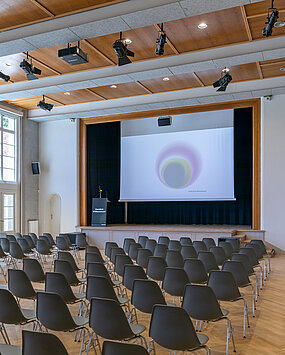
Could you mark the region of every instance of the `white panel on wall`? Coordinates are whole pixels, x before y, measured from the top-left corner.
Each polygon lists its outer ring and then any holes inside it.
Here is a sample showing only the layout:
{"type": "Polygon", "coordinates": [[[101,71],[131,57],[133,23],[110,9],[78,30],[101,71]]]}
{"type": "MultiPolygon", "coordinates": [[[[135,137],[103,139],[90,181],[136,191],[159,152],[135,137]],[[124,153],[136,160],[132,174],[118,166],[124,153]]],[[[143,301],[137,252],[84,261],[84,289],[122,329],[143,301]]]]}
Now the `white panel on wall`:
{"type": "Polygon", "coordinates": [[[51,216],[50,207],[50,196],[55,194],[59,196],[61,201],[60,232],[69,232],[74,231],[78,221],[78,141],[78,122],[72,122],[69,120],[54,121],[41,123],[39,130],[39,143],[40,149],[39,158],[41,166],[39,202],[40,220],[39,227],[40,233],[45,232],[49,232],[51,216]]]}

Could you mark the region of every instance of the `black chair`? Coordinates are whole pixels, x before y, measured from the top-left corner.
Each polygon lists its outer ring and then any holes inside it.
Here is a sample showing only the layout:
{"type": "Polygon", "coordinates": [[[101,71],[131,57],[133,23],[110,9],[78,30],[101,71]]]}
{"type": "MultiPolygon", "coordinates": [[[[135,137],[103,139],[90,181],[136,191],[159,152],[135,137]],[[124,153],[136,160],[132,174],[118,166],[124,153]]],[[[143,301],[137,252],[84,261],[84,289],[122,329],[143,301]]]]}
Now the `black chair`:
{"type": "Polygon", "coordinates": [[[45,259],[45,257],[52,256],[51,265],[51,269],[53,264],[56,253],[53,253],[50,249],[50,247],[48,243],[45,239],[38,239],[36,243],[36,251],[40,261],[42,262],[42,266],[45,259]]]}
{"type": "Polygon", "coordinates": [[[162,282],[164,278],[165,270],[167,266],[166,262],[163,258],[154,256],[150,257],[149,256],[146,274],[152,279],[158,281],[162,282]]]}
{"type": "Polygon", "coordinates": [[[203,284],[207,283],[208,279],[208,276],[205,268],[204,265],[201,260],[197,259],[190,258],[185,260],[184,265],[184,269],[188,277],[190,283],[199,284],[203,284]]]}
{"type": "Polygon", "coordinates": [[[171,250],[181,251],[181,245],[179,241],[177,240],[170,240],[169,242],[168,249],[171,250]]]}
{"type": "Polygon", "coordinates": [[[260,276],[260,280],[259,285],[261,290],[263,286],[263,273],[262,266],[260,265],[256,254],[254,248],[240,248],[240,249],[239,253],[247,255],[253,268],[254,269],[258,268],[259,270],[260,276]]]}
{"type": "Polygon", "coordinates": [[[128,254],[129,251],[129,247],[131,243],[136,243],[135,239],[131,238],[125,238],[123,243],[123,247],[124,251],[128,254]]]}
{"type": "Polygon", "coordinates": [[[30,246],[25,238],[22,237],[17,239],[17,242],[22,250],[22,251],[24,254],[24,255],[28,256],[32,254],[33,254],[33,252],[30,246]]]}
{"type": "Polygon", "coordinates": [[[148,239],[146,242],[145,249],[147,249],[151,251],[152,255],[153,255],[155,247],[157,243],[156,240],[152,239],[148,239]]]}
{"type": "Polygon", "coordinates": [[[65,260],[69,262],[72,266],[74,270],[76,273],[85,271],[83,267],[79,267],[76,262],[73,256],[70,252],[64,251],[59,251],[58,254],[58,259],[61,260],[65,260]]]}
{"type": "Polygon", "coordinates": [[[62,236],[57,236],[56,239],[56,248],[57,246],[58,250],[63,251],[70,251],[70,247],[68,243],[64,237],[62,236]]]}
{"type": "Polygon", "coordinates": [[[196,258],[198,257],[197,253],[195,249],[192,245],[183,245],[180,252],[184,260],[190,258],[196,258]]]}
{"type": "Polygon", "coordinates": [[[103,341],[102,355],[149,355],[148,351],[142,346],[136,344],[128,343],[124,343],[112,341],[103,341]]]}
{"type": "Polygon", "coordinates": [[[208,250],[206,244],[202,241],[193,241],[193,245],[198,255],[199,251],[206,251],[208,250]]]}
{"type": "Polygon", "coordinates": [[[158,244],[166,245],[168,247],[169,242],[170,240],[168,236],[159,236],[158,240],[158,244]]]}
{"type": "Polygon", "coordinates": [[[142,246],[140,247],[145,248],[146,240],[147,242],[148,238],[147,236],[139,236],[138,239],[138,243],[142,246]]]}
{"type": "Polygon", "coordinates": [[[250,244],[258,245],[264,258],[267,259],[267,273],[269,274],[271,270],[270,259],[270,255],[267,253],[265,245],[263,241],[261,240],[252,240],[251,239],[250,244]]]}
{"type": "Polygon", "coordinates": [[[38,332],[23,330],[22,333],[22,355],[49,355],[53,354],[60,355],[69,355],[66,349],[58,337],[53,334],[49,333],[38,332]]]}
{"type": "Polygon", "coordinates": [[[103,264],[104,264],[104,260],[103,260],[101,255],[95,252],[89,252],[85,254],[85,269],[87,269],[88,264],[94,262],[99,262],[103,264]]]}
{"type": "Polygon", "coordinates": [[[166,257],[166,253],[168,249],[167,245],[163,244],[157,244],[155,247],[153,256],[160,257],[162,257],[164,260],[166,257]]]}
{"type": "Polygon", "coordinates": [[[22,270],[13,269],[9,269],[8,272],[8,288],[12,293],[13,295],[19,299],[28,299],[35,300],[36,298],[36,291],[33,287],[31,282],[26,273],[22,270]]]}
{"type": "Polygon", "coordinates": [[[31,236],[29,235],[23,235],[23,237],[27,242],[31,250],[34,249],[35,249],[36,246],[31,236]]]}
{"type": "Polygon", "coordinates": [[[219,246],[223,248],[226,255],[227,260],[228,259],[231,259],[232,255],[234,251],[232,245],[230,243],[225,241],[221,241],[220,243],[219,241],[219,246]]]}
{"type": "Polygon", "coordinates": [[[218,265],[218,266],[222,266],[223,264],[227,259],[225,252],[223,248],[219,246],[214,246],[216,247],[210,247],[210,252],[213,253],[214,256],[218,265]]]}
{"type": "Polygon", "coordinates": [[[207,250],[210,250],[210,247],[212,247],[216,246],[215,240],[213,238],[205,237],[201,240],[205,243],[205,244],[207,248],[207,250]]]}
{"type": "Polygon", "coordinates": [[[87,243],[86,236],[82,233],[77,233],[76,235],[75,244],[77,248],[82,249],[86,249],[87,245],[88,247],[88,241],[87,243]]]}
{"type": "Polygon", "coordinates": [[[171,350],[180,351],[194,351],[203,347],[210,355],[210,350],[206,345],[208,337],[202,334],[196,334],[194,327],[190,318],[186,311],[182,308],[164,305],[155,305],[153,309],[150,325],[149,335],[154,341],[163,347],[171,350]]]}
{"type": "Polygon", "coordinates": [[[113,247],[111,250],[110,260],[113,265],[115,264],[115,261],[116,255],[121,254],[125,254],[125,252],[123,248],[117,247],[113,247]]]}
{"type": "Polygon", "coordinates": [[[227,333],[226,350],[226,354],[228,355],[229,339],[232,338],[234,352],[236,352],[233,334],[233,330],[230,319],[228,317],[229,312],[227,310],[221,309],[216,297],[212,289],[208,286],[196,285],[192,285],[188,284],[185,288],[185,292],[183,298],[182,308],[186,310],[186,311],[191,318],[202,322],[208,322],[210,321],[214,322],[222,320],[227,320],[227,333]]]}
{"type": "Polygon", "coordinates": [[[36,243],[38,239],[37,235],[34,233],[29,233],[29,235],[32,239],[34,243],[34,244],[36,247],[36,243]]]}
{"type": "Polygon", "coordinates": [[[91,340],[90,333],[86,326],[88,323],[88,319],[84,317],[78,316],[72,316],[66,304],[63,299],[59,294],[47,292],[37,292],[37,301],[36,312],[37,318],[43,326],[49,330],[70,332],[73,331],[82,331],[78,341],[81,341],[81,347],[80,354],[82,354],[86,336],[86,332],[89,337],[89,343],[87,346],[88,349],[91,340]]]}
{"type": "Polygon", "coordinates": [[[233,249],[233,253],[238,253],[240,249],[240,240],[241,239],[237,238],[231,237],[233,238],[226,238],[226,242],[230,243],[232,245],[233,249]]]}
{"type": "Polygon", "coordinates": [[[73,286],[78,286],[83,285],[86,280],[87,279],[79,279],[76,274],[72,266],[68,261],[64,260],[55,260],[54,265],[54,272],[62,273],[65,277],[70,285],[73,286]]]}
{"type": "Polygon", "coordinates": [[[102,257],[102,261],[103,259],[100,249],[96,246],[92,245],[88,245],[86,248],[86,254],[89,253],[96,253],[102,257]]]}
{"type": "Polygon", "coordinates": [[[125,265],[132,265],[133,263],[132,258],[131,260],[130,256],[122,254],[118,254],[117,256],[116,254],[114,269],[115,273],[120,276],[123,277],[124,269],[125,265]]]}
{"type": "Polygon", "coordinates": [[[9,241],[10,242],[16,242],[17,241],[14,235],[7,235],[6,237],[9,241]]]}
{"type": "Polygon", "coordinates": [[[109,273],[104,264],[100,263],[101,262],[97,262],[95,263],[88,263],[87,268],[87,277],[90,276],[101,276],[107,278],[113,286],[114,287],[119,287],[119,289],[122,282],[118,280],[112,280],[109,273]]]}
{"type": "Polygon", "coordinates": [[[45,275],[42,267],[38,260],[34,259],[27,258],[23,259],[23,269],[26,274],[32,283],[33,282],[37,282],[42,283],[40,282],[45,282],[45,275]]]}
{"type": "Polygon", "coordinates": [[[205,268],[207,273],[208,273],[212,270],[219,270],[219,268],[215,258],[214,254],[209,251],[200,251],[198,254],[198,259],[201,260],[204,265],[205,268]]]}
{"type": "Polygon", "coordinates": [[[111,255],[111,249],[115,247],[118,247],[118,244],[115,242],[106,242],[105,245],[105,253],[106,257],[110,259],[111,255]]]}
{"type": "Polygon", "coordinates": [[[184,269],[180,268],[173,268],[167,267],[165,271],[164,279],[162,285],[162,289],[173,297],[173,303],[175,303],[175,297],[178,297],[177,303],[179,303],[179,297],[182,297],[184,293],[184,289],[186,285],[190,282],[189,281],[188,277],[184,269]]]}
{"type": "Polygon", "coordinates": [[[184,261],[182,256],[180,252],[181,251],[173,250],[167,250],[166,257],[165,259],[168,267],[174,267],[183,268],[184,264],[184,261]]]}
{"type": "Polygon", "coordinates": [[[22,260],[23,260],[25,256],[21,248],[17,242],[10,241],[10,249],[9,251],[13,265],[16,269],[17,267],[17,261],[22,260]]]}
{"type": "Polygon", "coordinates": [[[6,238],[2,238],[0,239],[1,243],[1,246],[3,250],[5,253],[9,253],[10,249],[10,243],[8,239],[6,238]]]}
{"type": "Polygon", "coordinates": [[[237,284],[234,277],[231,272],[225,271],[211,271],[209,277],[208,281],[208,285],[212,288],[216,296],[219,301],[226,301],[230,302],[243,301],[244,309],[244,317],[243,334],[246,338],[246,318],[247,320],[248,328],[249,326],[248,309],[246,300],[240,292],[237,284]]]}
{"type": "Polygon", "coordinates": [[[149,257],[153,255],[151,251],[148,249],[140,248],[139,250],[138,248],[137,262],[142,268],[146,268],[147,266],[149,257]]]}
{"type": "Polygon", "coordinates": [[[50,247],[56,246],[54,245],[57,243],[55,243],[54,239],[50,233],[43,233],[43,236],[46,236],[48,240],[50,247]]]}
{"type": "Polygon", "coordinates": [[[193,244],[191,238],[189,237],[180,237],[180,242],[181,246],[191,246],[193,244]]]}
{"type": "Polygon", "coordinates": [[[137,261],[138,250],[143,247],[138,243],[131,243],[129,247],[129,251],[128,254],[131,259],[135,261],[137,261]]]}
{"type": "Polygon", "coordinates": [[[45,240],[47,243],[50,249],[53,247],[53,244],[50,240],[46,235],[41,235],[40,237],[39,235],[39,240],[45,240]]]}
{"type": "Polygon", "coordinates": [[[133,288],[133,283],[135,279],[147,279],[147,276],[144,270],[141,266],[137,265],[125,265],[123,277],[123,284],[127,289],[131,291],[133,288]]]}

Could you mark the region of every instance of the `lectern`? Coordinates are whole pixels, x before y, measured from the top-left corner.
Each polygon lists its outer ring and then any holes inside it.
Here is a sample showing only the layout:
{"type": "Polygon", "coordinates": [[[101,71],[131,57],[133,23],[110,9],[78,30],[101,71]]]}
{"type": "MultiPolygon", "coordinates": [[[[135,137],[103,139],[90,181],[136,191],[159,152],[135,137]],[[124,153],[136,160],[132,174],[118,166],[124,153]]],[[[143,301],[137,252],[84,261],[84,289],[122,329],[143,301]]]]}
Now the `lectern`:
{"type": "Polygon", "coordinates": [[[92,213],[91,226],[106,226],[107,216],[107,202],[109,202],[107,198],[92,198],[92,213]]]}

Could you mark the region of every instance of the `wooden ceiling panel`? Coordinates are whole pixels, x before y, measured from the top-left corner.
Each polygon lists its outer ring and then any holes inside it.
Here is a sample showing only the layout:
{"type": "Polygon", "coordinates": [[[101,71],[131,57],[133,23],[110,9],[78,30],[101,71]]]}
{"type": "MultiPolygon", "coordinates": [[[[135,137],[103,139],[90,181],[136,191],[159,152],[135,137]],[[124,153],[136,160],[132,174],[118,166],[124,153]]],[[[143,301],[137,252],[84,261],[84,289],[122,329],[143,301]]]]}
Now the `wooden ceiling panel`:
{"type": "MultiPolygon", "coordinates": [[[[38,109],[37,105],[40,100],[42,100],[42,96],[35,96],[33,97],[21,99],[12,100],[6,101],[9,103],[13,105],[18,106],[25,109],[30,110],[34,109],[38,109]]],[[[55,106],[61,106],[61,103],[60,103],[49,98],[49,95],[47,95],[46,98],[46,102],[49,103],[53,104],[55,106]]]]}
{"type": "MultiPolygon", "coordinates": [[[[247,5],[245,5],[246,11],[248,17],[263,17],[265,14],[265,18],[266,18],[268,10],[271,6],[271,0],[264,0],[266,1],[262,1],[255,3],[247,5]]],[[[284,0],[275,0],[274,2],[274,6],[280,11],[285,10],[285,5],[284,0]]]]}
{"type": "Polygon", "coordinates": [[[146,87],[152,92],[154,93],[170,91],[190,88],[202,86],[192,73],[187,73],[189,74],[182,74],[169,77],[170,81],[164,81],[163,78],[158,78],[140,81],[146,87]]]}
{"type": "MultiPolygon", "coordinates": [[[[266,14],[265,16],[259,17],[249,18],[248,20],[252,35],[253,39],[258,39],[267,38],[262,35],[262,31],[265,26],[266,18],[266,14]]],[[[276,36],[285,35],[285,27],[280,27],[282,28],[274,28],[272,34],[272,36],[276,36]]],[[[285,21],[285,14],[284,12],[283,18],[285,21]]]]}
{"type": "Polygon", "coordinates": [[[279,76],[283,76],[285,75],[285,71],[281,71],[280,68],[285,68],[285,59],[281,59],[283,60],[277,59],[279,60],[268,61],[260,62],[261,68],[264,78],[274,77],[279,76]]]}
{"type": "Polygon", "coordinates": [[[94,101],[103,100],[98,96],[96,96],[96,94],[90,90],[84,89],[80,90],[78,90],[67,92],[70,94],[69,95],[63,92],[51,94],[48,95],[49,98],[56,100],[64,104],[65,105],[90,102],[94,101]]]}
{"type": "Polygon", "coordinates": [[[242,17],[241,11],[239,7],[234,8],[206,14],[165,23],[164,27],[167,35],[180,53],[197,50],[229,44],[237,42],[242,42],[247,40],[247,36],[242,17]],[[198,25],[203,22],[209,26],[203,30],[199,29],[198,25]]]}
{"type": "Polygon", "coordinates": [[[113,99],[117,98],[133,96],[146,94],[149,92],[137,83],[135,82],[128,82],[130,83],[119,84],[118,83],[117,88],[112,88],[109,86],[96,87],[91,89],[94,92],[106,99],[113,99]]]}

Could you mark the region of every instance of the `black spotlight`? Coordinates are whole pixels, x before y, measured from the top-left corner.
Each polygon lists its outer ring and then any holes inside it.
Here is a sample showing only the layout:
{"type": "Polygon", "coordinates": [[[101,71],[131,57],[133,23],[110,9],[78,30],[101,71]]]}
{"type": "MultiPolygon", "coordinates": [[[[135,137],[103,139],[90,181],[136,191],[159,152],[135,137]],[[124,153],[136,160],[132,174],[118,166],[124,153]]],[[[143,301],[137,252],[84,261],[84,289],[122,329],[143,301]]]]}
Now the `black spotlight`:
{"type": "Polygon", "coordinates": [[[213,83],[213,87],[215,88],[219,87],[217,91],[222,91],[222,92],[226,91],[228,84],[232,81],[232,77],[229,72],[229,70],[230,69],[226,68],[222,70],[221,74],[221,78],[213,83]]]}
{"type": "Polygon", "coordinates": [[[37,107],[38,107],[43,110],[50,112],[53,108],[55,106],[46,102],[45,101],[45,97],[43,94],[43,99],[40,101],[39,102],[37,105],[37,107]]]}
{"type": "Polygon", "coordinates": [[[161,25],[161,29],[158,34],[159,34],[159,38],[158,36],[156,43],[158,44],[156,50],[156,55],[158,55],[160,56],[164,54],[164,49],[165,45],[167,42],[166,36],[166,32],[163,29],[163,22],[161,25]]]}
{"type": "Polygon", "coordinates": [[[41,70],[33,66],[32,61],[31,59],[31,63],[28,62],[29,58],[28,55],[28,51],[27,53],[27,59],[24,59],[20,64],[20,68],[24,71],[26,75],[28,80],[33,80],[38,79],[36,75],[41,75],[41,70]]]}
{"type": "Polygon", "coordinates": [[[268,37],[272,35],[273,28],[277,22],[277,21],[279,17],[279,13],[277,9],[275,8],[274,7],[274,0],[272,0],[272,4],[271,8],[268,9],[268,13],[266,25],[263,30],[262,33],[263,36],[268,37]],[[271,16],[270,13],[271,9],[272,11],[271,16]]]}
{"type": "Polygon", "coordinates": [[[131,60],[127,57],[133,57],[135,56],[134,52],[131,51],[127,49],[127,45],[125,41],[122,37],[122,32],[120,32],[120,39],[116,40],[113,45],[113,48],[118,58],[118,66],[126,65],[127,64],[131,63],[131,60]]]}
{"type": "Polygon", "coordinates": [[[5,73],[0,72],[0,78],[4,80],[5,82],[9,82],[10,80],[10,76],[3,74],[5,73]]]}

